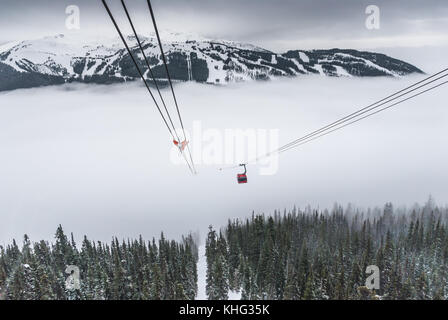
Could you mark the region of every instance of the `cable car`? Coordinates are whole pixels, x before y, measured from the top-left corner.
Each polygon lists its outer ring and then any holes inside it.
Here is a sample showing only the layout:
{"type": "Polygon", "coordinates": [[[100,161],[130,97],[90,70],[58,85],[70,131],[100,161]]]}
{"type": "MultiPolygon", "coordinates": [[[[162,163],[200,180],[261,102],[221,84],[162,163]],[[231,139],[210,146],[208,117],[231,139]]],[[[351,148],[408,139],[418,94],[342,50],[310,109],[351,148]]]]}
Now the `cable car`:
{"type": "Polygon", "coordinates": [[[247,183],[247,177],[246,173],[247,173],[246,165],[245,164],[241,164],[239,165],[244,167],[244,173],[238,174],[237,175],[237,180],[238,184],[242,184],[247,183]]]}

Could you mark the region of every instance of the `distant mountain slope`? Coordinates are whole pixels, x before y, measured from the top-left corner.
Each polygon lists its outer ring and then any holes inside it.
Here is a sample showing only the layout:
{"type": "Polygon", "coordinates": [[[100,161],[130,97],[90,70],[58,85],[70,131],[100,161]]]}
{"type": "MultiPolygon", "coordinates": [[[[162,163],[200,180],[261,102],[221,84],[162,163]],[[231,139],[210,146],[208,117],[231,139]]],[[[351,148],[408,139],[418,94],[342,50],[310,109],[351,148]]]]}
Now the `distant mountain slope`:
{"type": "MultiPolygon", "coordinates": [[[[423,72],[415,66],[382,54],[340,49],[303,51],[295,50],[280,54],[250,45],[235,42],[200,39],[172,33],[163,35],[164,49],[168,57],[170,73],[173,79],[180,81],[194,81],[217,84],[250,80],[263,80],[275,77],[290,77],[305,74],[320,74],[326,76],[401,76],[423,72]]],[[[87,83],[112,83],[137,79],[138,74],[129,56],[119,39],[104,39],[96,40],[78,39],[60,34],[56,36],[46,37],[41,39],[10,43],[0,46],[0,91],[56,84],[75,81],[87,83]]],[[[160,81],[164,81],[166,77],[156,40],[152,37],[141,37],[143,46],[153,68],[153,72],[160,81]]],[[[143,57],[139,51],[134,37],[128,36],[128,41],[142,68],[146,71],[143,57]]]]}

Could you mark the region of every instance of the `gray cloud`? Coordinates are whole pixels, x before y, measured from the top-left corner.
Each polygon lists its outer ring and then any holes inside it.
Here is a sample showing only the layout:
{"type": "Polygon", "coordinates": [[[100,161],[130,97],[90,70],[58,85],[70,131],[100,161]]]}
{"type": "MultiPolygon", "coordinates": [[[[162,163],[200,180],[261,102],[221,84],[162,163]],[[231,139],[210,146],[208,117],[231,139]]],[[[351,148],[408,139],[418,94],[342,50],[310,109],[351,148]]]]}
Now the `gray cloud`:
{"type": "MultiPolygon", "coordinates": [[[[161,28],[199,33],[206,36],[251,42],[275,50],[294,48],[326,47],[336,45],[358,47],[378,47],[395,43],[395,39],[402,39],[398,46],[437,44],[446,40],[444,33],[448,26],[448,2],[444,0],[421,1],[417,0],[399,0],[395,1],[383,0],[370,1],[358,0],[308,0],[304,1],[292,0],[228,0],[224,1],[212,0],[152,0],[161,28]],[[366,5],[375,4],[381,8],[381,30],[369,31],[364,26],[366,5]]],[[[73,4],[80,5],[82,31],[91,33],[114,32],[99,0],[63,0],[59,1],[49,0],[2,0],[0,15],[0,27],[8,32],[3,32],[0,37],[0,42],[20,38],[34,37],[51,33],[67,32],[64,27],[66,6],[73,4]]],[[[127,2],[138,23],[139,28],[145,32],[150,30],[145,1],[128,1],[127,2]]],[[[120,5],[118,0],[108,0],[111,6],[119,17],[120,5]]]]}
{"type": "MultiPolygon", "coordinates": [[[[205,230],[209,224],[222,227],[230,217],[248,217],[252,211],[270,213],[274,210],[308,205],[331,208],[335,201],[345,204],[351,202],[361,206],[381,206],[389,200],[396,205],[411,205],[415,202],[424,202],[430,193],[442,205],[447,203],[446,184],[448,173],[447,127],[448,111],[444,102],[448,97],[448,92],[442,88],[314,142],[281,154],[278,174],[270,176],[258,176],[258,166],[248,166],[249,184],[242,186],[236,184],[236,170],[218,171],[216,166],[198,165],[199,175],[192,177],[185,165],[175,166],[169,161],[170,138],[142,85],[133,84],[110,86],[69,86],[22,90],[0,94],[0,219],[0,245],[28,233],[32,239],[50,238],[59,223],[79,237],[85,234],[98,240],[108,240],[114,235],[121,237],[137,237],[140,233],[147,239],[164,230],[169,237],[176,237],[191,230],[205,230]]],[[[416,78],[392,79],[332,79],[309,76],[295,79],[217,87],[188,83],[177,86],[176,91],[183,113],[186,129],[190,131],[194,120],[200,120],[204,130],[233,128],[280,129],[280,144],[286,143],[388,94],[415,82],[416,78]]],[[[194,139],[192,146],[202,142],[194,139]]]]}

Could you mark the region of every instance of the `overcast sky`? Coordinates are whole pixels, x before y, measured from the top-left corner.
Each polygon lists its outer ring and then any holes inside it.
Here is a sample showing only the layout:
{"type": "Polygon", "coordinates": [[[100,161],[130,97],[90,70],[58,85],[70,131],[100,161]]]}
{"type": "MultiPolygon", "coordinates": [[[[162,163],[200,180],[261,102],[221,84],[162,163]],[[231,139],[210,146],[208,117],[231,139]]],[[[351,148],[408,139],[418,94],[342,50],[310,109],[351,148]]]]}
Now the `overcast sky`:
{"type": "MultiPolygon", "coordinates": [[[[207,37],[246,41],[276,51],[299,48],[304,49],[311,48],[346,47],[366,49],[377,48],[404,47],[439,46],[448,44],[448,0],[368,0],[204,0],[152,0],[160,28],[197,33],[207,37]],[[365,10],[368,5],[377,5],[380,9],[380,30],[368,30],[365,26],[366,15],[365,10]]],[[[65,24],[66,15],[65,10],[68,5],[78,5],[81,13],[81,30],[76,32],[101,34],[114,31],[100,0],[1,0],[0,21],[0,43],[12,40],[37,37],[57,33],[66,33],[65,24]]],[[[151,31],[148,19],[148,12],[145,0],[126,0],[131,12],[135,18],[138,29],[143,33],[151,31]]],[[[108,0],[118,18],[121,10],[119,0],[108,0]]]]}

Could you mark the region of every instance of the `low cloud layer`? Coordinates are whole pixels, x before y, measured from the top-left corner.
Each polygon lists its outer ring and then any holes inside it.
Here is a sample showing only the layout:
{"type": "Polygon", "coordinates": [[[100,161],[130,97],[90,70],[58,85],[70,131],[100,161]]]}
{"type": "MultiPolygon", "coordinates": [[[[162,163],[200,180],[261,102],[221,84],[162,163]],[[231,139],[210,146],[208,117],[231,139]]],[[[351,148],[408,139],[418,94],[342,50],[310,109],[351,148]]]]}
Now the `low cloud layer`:
{"type": "MultiPolygon", "coordinates": [[[[57,225],[61,223],[68,230],[100,240],[109,240],[114,234],[120,237],[157,236],[162,229],[172,238],[189,231],[205,230],[210,223],[221,227],[229,218],[249,216],[252,211],[270,213],[274,210],[308,205],[330,207],[337,201],[344,204],[351,202],[361,206],[376,206],[391,201],[398,205],[411,205],[415,202],[424,202],[431,193],[440,204],[448,203],[446,192],[448,153],[446,146],[448,142],[446,101],[448,94],[443,88],[310,144],[284,153],[280,158],[278,174],[271,176],[259,176],[256,167],[248,166],[249,184],[238,185],[235,178],[240,169],[219,172],[216,166],[198,165],[199,175],[193,177],[184,166],[173,166],[169,157],[172,143],[155,109],[143,87],[137,83],[109,86],[67,86],[20,90],[0,94],[0,217],[0,244],[28,233],[32,239],[51,238],[57,225]]],[[[280,129],[280,142],[285,143],[407,85],[417,79],[331,79],[316,77],[302,77],[297,79],[242,84],[218,87],[188,83],[175,86],[187,129],[198,119],[206,129],[247,128],[280,129]]]]}

